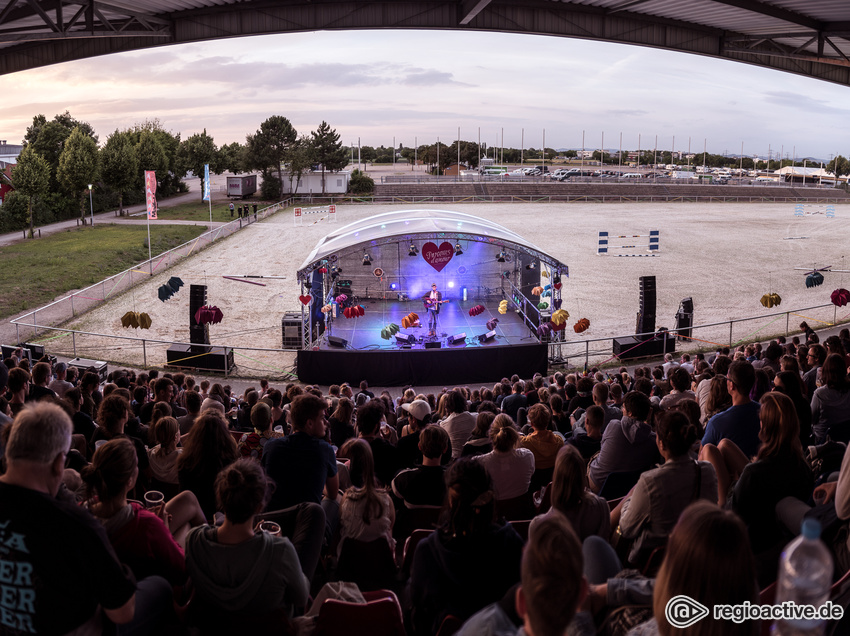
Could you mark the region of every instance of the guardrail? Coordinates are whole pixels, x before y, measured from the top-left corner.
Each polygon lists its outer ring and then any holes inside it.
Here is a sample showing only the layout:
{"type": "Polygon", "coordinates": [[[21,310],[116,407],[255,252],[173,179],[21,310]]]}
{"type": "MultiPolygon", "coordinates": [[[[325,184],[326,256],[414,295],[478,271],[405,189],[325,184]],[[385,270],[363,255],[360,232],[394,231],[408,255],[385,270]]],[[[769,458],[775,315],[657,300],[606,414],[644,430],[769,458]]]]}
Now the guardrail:
{"type": "Polygon", "coordinates": [[[9,321],[16,326],[17,342],[22,342],[33,336],[38,336],[38,330],[57,325],[67,320],[96,307],[113,297],[148,279],[156,273],[166,270],[179,261],[221,239],[231,235],[246,226],[289,206],[292,200],[291,198],[263,208],[255,213],[214,228],[183,244],[92,285],[9,321]],[[21,327],[32,328],[32,334],[27,330],[22,335],[21,327]]]}
{"type": "Polygon", "coordinates": [[[477,195],[349,195],[335,197],[314,195],[294,195],[294,199],[300,202],[308,202],[312,204],[347,204],[351,205],[438,203],[502,203],[506,202],[529,203],[568,203],[573,202],[614,203],[663,202],[728,203],[815,203],[850,204],[850,198],[823,197],[819,198],[803,197],[753,196],[727,196],[707,195],[703,196],[663,195],[603,195],[575,194],[477,195]]]}

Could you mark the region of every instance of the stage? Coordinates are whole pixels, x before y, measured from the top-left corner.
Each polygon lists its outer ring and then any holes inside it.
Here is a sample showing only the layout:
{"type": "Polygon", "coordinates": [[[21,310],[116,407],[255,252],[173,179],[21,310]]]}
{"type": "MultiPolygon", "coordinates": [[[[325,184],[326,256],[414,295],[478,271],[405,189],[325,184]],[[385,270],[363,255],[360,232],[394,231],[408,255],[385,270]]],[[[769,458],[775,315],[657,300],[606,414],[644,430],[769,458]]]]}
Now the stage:
{"type": "Polygon", "coordinates": [[[515,373],[527,379],[537,372],[545,373],[547,368],[547,345],[539,342],[521,316],[511,309],[505,315],[498,312],[500,298],[460,300],[447,293],[443,298],[450,301],[441,306],[436,336],[429,336],[427,312],[421,300],[404,301],[372,299],[361,300],[366,312],[362,317],[348,319],[342,316],[335,318],[313,349],[298,352],[298,376],[304,382],[324,384],[337,384],[346,381],[355,385],[364,379],[372,385],[382,386],[455,384],[479,381],[495,381],[515,373]],[[395,336],[389,341],[381,338],[380,330],[392,322],[401,326],[402,318],[413,312],[419,314],[420,325],[399,332],[414,338],[414,343],[401,342],[395,336]],[[489,333],[486,324],[491,318],[498,318],[494,336],[482,343],[477,336],[489,333]],[[475,317],[469,316],[469,308],[481,304],[486,310],[475,317]],[[341,347],[330,342],[329,336],[345,339],[346,344],[341,347]],[[462,339],[450,343],[449,338],[464,334],[462,339]]]}

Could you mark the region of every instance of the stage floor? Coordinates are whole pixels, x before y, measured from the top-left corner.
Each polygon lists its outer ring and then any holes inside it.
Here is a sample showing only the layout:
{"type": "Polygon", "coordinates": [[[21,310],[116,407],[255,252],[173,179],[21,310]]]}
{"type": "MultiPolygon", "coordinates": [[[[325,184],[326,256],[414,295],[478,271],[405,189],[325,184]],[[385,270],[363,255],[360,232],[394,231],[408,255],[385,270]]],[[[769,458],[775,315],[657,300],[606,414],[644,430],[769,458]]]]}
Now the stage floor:
{"type": "Polygon", "coordinates": [[[494,297],[487,299],[470,299],[466,301],[455,298],[448,298],[449,302],[442,305],[439,315],[436,336],[429,336],[428,325],[428,315],[422,300],[399,301],[395,300],[367,299],[361,302],[365,309],[365,316],[348,319],[341,315],[334,320],[321,339],[320,350],[335,348],[328,344],[328,335],[346,339],[348,348],[365,351],[372,350],[393,350],[402,348],[394,336],[390,341],[381,338],[380,331],[392,322],[401,327],[403,318],[412,312],[418,314],[420,326],[407,329],[401,328],[402,332],[412,335],[416,338],[415,344],[404,349],[424,349],[427,342],[440,342],[442,347],[460,348],[471,347],[492,347],[534,344],[538,342],[531,329],[515,311],[509,310],[505,315],[497,312],[501,297],[494,297]],[[480,344],[477,337],[488,332],[486,323],[493,318],[499,318],[495,338],[480,344]],[[450,346],[446,339],[457,334],[465,334],[466,340],[450,346]],[[469,315],[469,309],[479,304],[486,310],[474,317],[469,315]]]}

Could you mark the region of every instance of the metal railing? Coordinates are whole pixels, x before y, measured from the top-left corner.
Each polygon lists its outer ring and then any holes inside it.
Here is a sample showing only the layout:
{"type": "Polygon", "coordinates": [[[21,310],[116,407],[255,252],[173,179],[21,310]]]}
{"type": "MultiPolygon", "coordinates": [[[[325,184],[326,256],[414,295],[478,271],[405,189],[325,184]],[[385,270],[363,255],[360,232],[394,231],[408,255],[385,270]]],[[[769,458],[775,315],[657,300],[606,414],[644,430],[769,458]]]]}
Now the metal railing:
{"type": "Polygon", "coordinates": [[[329,196],[322,197],[318,195],[296,195],[292,197],[300,202],[307,201],[312,204],[348,204],[352,205],[442,203],[502,203],[506,202],[529,203],[568,203],[573,202],[612,203],[664,202],[707,203],[814,203],[823,204],[850,203],[850,198],[820,197],[740,196],[661,194],[639,195],[552,194],[507,194],[484,195],[480,194],[430,195],[392,195],[388,194],[329,196]]]}
{"type": "Polygon", "coordinates": [[[90,286],[36,309],[10,321],[16,328],[16,338],[19,343],[38,335],[39,330],[58,325],[78,315],[94,308],[156,274],[163,272],[181,260],[207,247],[216,241],[231,235],[244,227],[253,223],[289,206],[293,199],[288,199],[262,209],[246,217],[240,218],[210,230],[191,240],[90,286]],[[22,327],[26,328],[22,334],[22,327]]]}
{"type": "MultiPolygon", "coordinates": [[[[681,333],[690,333],[687,337],[677,336],[675,348],[682,353],[695,353],[701,351],[713,351],[720,347],[736,347],[742,344],[765,341],[780,335],[789,336],[802,331],[796,326],[803,320],[815,328],[827,328],[850,322],[850,311],[838,317],[838,307],[830,303],[806,308],[792,309],[782,312],[696,325],[679,329],[670,328],[668,333],[673,337],[681,333]]],[[[613,354],[613,339],[635,338],[638,342],[634,349],[656,338],[656,332],[639,334],[633,333],[572,341],[554,341],[549,343],[550,361],[567,363],[568,365],[589,367],[609,364],[620,365],[619,357],[613,354]]],[[[667,347],[668,338],[661,338],[661,355],[673,351],[667,347]]],[[[632,359],[627,348],[623,353],[623,359],[632,359]]]]}

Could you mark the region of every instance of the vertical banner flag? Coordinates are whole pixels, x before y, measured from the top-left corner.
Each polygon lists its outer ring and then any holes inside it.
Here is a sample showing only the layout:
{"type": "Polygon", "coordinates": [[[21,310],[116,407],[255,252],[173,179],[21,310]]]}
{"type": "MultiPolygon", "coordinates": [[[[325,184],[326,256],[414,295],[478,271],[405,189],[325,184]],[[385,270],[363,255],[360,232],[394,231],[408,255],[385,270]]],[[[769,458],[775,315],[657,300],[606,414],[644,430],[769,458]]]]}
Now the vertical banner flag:
{"type": "Polygon", "coordinates": [[[145,186],[147,209],[147,214],[148,220],[157,220],[157,204],[155,195],[157,184],[155,171],[145,171],[145,186]]]}
{"type": "Polygon", "coordinates": [[[209,168],[209,164],[205,164],[204,169],[204,180],[203,201],[210,201],[210,183],[209,168]]]}

